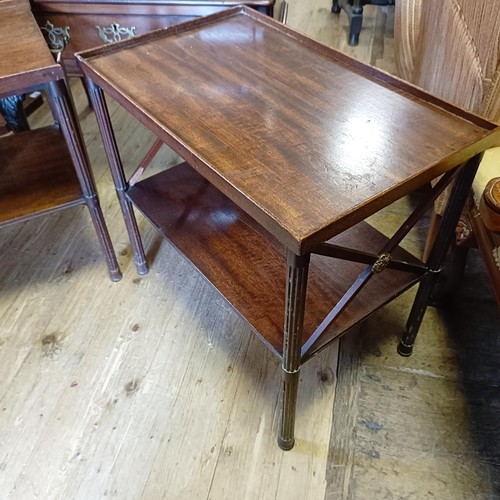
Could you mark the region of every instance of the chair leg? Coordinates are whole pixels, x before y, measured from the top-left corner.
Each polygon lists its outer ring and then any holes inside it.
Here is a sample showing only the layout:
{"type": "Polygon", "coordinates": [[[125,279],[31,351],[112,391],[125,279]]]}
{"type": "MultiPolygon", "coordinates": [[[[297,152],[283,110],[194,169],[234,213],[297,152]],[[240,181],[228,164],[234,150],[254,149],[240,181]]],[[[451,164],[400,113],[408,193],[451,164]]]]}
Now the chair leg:
{"type": "Polygon", "coordinates": [[[363,8],[361,0],[354,0],[351,10],[350,16],[350,23],[348,44],[351,46],[356,46],[359,42],[359,36],[362,28],[363,14],[363,8]]]}
{"type": "Polygon", "coordinates": [[[333,0],[331,11],[335,14],[339,14],[343,8],[349,20],[349,27],[348,44],[355,47],[359,42],[359,36],[362,28],[363,12],[363,0],[333,0]]]}

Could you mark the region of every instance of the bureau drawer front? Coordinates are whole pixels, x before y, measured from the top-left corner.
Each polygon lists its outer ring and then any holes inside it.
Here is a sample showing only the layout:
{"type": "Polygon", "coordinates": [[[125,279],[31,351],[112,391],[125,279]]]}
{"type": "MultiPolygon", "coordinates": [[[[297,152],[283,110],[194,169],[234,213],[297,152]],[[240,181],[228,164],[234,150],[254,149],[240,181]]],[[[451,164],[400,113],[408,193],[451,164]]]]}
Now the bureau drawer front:
{"type": "Polygon", "coordinates": [[[38,23],[44,32],[52,49],[58,52],[62,39],[61,33],[66,29],[68,41],[61,55],[61,61],[69,75],[81,75],[73,54],[77,52],[134,36],[153,30],[169,26],[198,17],[216,13],[238,4],[242,3],[272,16],[275,0],[197,0],[190,1],[168,0],[139,0],[129,1],[101,0],[97,1],[67,0],[31,0],[33,12],[38,23]]]}
{"type": "MultiPolygon", "coordinates": [[[[69,37],[68,43],[62,53],[62,62],[69,74],[78,74],[79,72],[73,53],[125,39],[153,30],[179,23],[193,18],[193,16],[147,15],[119,15],[49,14],[47,15],[37,15],[38,24],[47,35],[52,26],[56,29],[66,29],[69,37]]],[[[52,34],[54,39],[60,39],[60,30],[52,34]]],[[[50,48],[57,49],[56,43],[50,48]]]]}

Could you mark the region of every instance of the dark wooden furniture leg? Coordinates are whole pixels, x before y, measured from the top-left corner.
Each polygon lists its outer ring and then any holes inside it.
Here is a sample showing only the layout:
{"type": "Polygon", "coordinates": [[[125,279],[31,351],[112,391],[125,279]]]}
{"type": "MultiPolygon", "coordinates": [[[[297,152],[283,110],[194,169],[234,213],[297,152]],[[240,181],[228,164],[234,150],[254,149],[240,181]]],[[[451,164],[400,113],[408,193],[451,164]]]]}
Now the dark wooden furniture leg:
{"type": "Polygon", "coordinates": [[[55,118],[65,138],[81,186],[82,192],[106,259],[109,274],[112,281],[119,281],[122,276],[100,206],[91,169],[89,163],[78,121],[70,103],[70,95],[63,80],[48,82],[48,93],[49,103],[55,118]]]}
{"type": "Polygon", "coordinates": [[[354,0],[352,7],[351,7],[349,19],[350,20],[349,33],[348,44],[352,46],[358,45],[359,41],[359,36],[362,28],[363,16],[363,8],[361,0],[354,0]]]}
{"type": "Polygon", "coordinates": [[[284,450],[291,450],[294,445],[294,433],[296,406],[301,357],[302,334],[310,254],[299,256],[289,250],[287,258],[287,281],[285,303],[284,339],[282,372],[283,378],[281,424],[278,439],[278,445],[284,450]]]}
{"type": "Polygon", "coordinates": [[[136,267],[139,274],[146,274],[149,270],[144,251],[137,224],[133,211],[132,205],[126,194],[128,184],[124,174],[123,167],[116,142],[109,114],[102,89],[101,89],[89,79],[85,79],[89,95],[98,123],[114,182],[116,191],[118,197],[128,233],[130,239],[136,267]]]}
{"type": "Polygon", "coordinates": [[[339,14],[343,8],[349,20],[349,27],[348,44],[355,47],[359,42],[359,36],[362,28],[363,14],[363,4],[362,0],[333,0],[332,5],[332,13],[339,14]]]}
{"type": "Polygon", "coordinates": [[[363,6],[369,4],[381,6],[391,6],[395,5],[395,0],[333,0],[331,11],[335,14],[340,14],[341,10],[344,10],[349,20],[349,27],[348,44],[352,46],[358,45],[359,41],[359,36],[362,28],[363,16],[363,6]]]}
{"type": "Polygon", "coordinates": [[[473,180],[482,157],[482,153],[469,160],[459,173],[455,182],[451,196],[446,208],[438,235],[430,253],[427,263],[428,273],[421,281],[407,322],[406,329],[398,346],[398,353],[403,356],[411,356],[416,337],[431,296],[432,291],[440,274],[449,247],[455,236],[455,229],[462,210],[470,192],[473,180]]]}

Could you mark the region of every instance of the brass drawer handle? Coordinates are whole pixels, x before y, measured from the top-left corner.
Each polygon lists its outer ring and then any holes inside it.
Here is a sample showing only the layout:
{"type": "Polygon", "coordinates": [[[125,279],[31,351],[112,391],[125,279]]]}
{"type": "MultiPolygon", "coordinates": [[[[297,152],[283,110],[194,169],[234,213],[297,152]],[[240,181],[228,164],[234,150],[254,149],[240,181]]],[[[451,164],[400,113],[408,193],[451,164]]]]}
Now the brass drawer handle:
{"type": "Polygon", "coordinates": [[[121,41],[122,37],[133,38],[135,35],[136,26],[129,28],[120,26],[118,23],[111,23],[111,26],[96,26],[99,32],[99,37],[106,43],[111,43],[121,41]]]}
{"type": "Polygon", "coordinates": [[[70,39],[69,30],[69,26],[63,27],[57,27],[52,24],[48,19],[43,27],[39,27],[42,32],[49,48],[53,53],[60,53],[66,46],[70,39]]]}

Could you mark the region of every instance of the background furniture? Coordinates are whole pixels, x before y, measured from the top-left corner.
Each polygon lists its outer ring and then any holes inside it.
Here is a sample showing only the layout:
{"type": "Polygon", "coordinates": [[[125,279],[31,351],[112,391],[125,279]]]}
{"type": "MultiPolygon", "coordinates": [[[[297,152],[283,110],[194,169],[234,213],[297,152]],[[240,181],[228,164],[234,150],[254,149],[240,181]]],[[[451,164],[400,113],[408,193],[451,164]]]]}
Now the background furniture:
{"type": "Polygon", "coordinates": [[[373,5],[386,6],[395,4],[395,0],[333,0],[332,5],[332,13],[339,14],[343,9],[349,20],[349,30],[348,41],[349,45],[357,45],[359,42],[359,36],[362,28],[363,16],[363,6],[369,4],[373,5]]]}
{"type": "Polygon", "coordinates": [[[57,124],[51,126],[7,135],[0,138],[0,226],[76,205],[85,204],[88,208],[107,262],[110,278],[115,281],[120,279],[121,275],[98,200],[81,133],[66,86],[62,67],[55,62],[31,13],[29,4],[21,0],[4,0],[0,5],[0,98],[30,93],[34,90],[45,90],[57,124]]]}
{"type": "MultiPolygon", "coordinates": [[[[218,12],[239,4],[244,4],[268,15],[273,16],[275,0],[160,0],[153,2],[149,0],[135,0],[131,2],[122,2],[114,0],[38,0],[31,0],[32,10],[43,32],[49,48],[58,54],[67,76],[82,76],[73,56],[75,52],[102,45],[130,38],[145,32],[176,24],[193,18],[218,12]]],[[[286,3],[281,9],[281,19],[286,20],[286,3]]],[[[158,140],[153,149],[158,150],[161,143],[158,140]]]]}
{"type": "Polygon", "coordinates": [[[273,15],[274,0],[135,0],[126,2],[113,0],[31,0],[33,12],[52,49],[58,51],[63,49],[61,61],[68,75],[80,76],[80,72],[73,57],[73,53],[93,47],[129,38],[148,31],[168,26],[196,17],[214,13],[238,4],[244,4],[269,15],[273,15]],[[67,39],[67,46],[65,49],[63,39],[67,39]]]}
{"type": "Polygon", "coordinates": [[[160,233],[188,258],[243,317],[282,363],[282,411],[278,441],[283,450],[293,448],[296,398],[301,365],[370,314],[418,281],[422,281],[398,352],[408,356],[426,308],[429,290],[440,268],[455,225],[474,176],[481,151],[500,140],[500,131],[495,125],[456,108],[383,73],[335,52],[248,8],[241,7],[113,45],[80,53],[77,57],[85,75],[127,227],[139,273],[147,272],[147,263],[132,206],[137,207],[160,233]],[[175,167],[130,184],[125,177],[103,90],[187,161],[175,167]],[[456,181],[450,206],[426,267],[398,246],[453,175],[456,181]],[[391,239],[385,237],[363,220],[442,174],[443,178],[391,239]],[[331,91],[348,82],[349,93],[331,91]],[[402,116],[413,116],[415,121],[401,126],[402,116]],[[359,133],[373,139],[364,143],[359,142],[359,133]]]}
{"type": "MultiPolygon", "coordinates": [[[[500,11],[496,0],[414,0],[396,3],[395,14],[395,54],[399,75],[403,78],[454,104],[477,113],[495,122],[500,122],[500,11]]],[[[475,181],[472,196],[457,228],[457,243],[461,248],[456,247],[455,258],[459,258],[457,266],[461,268],[467,247],[474,244],[479,247],[487,267],[497,302],[500,308],[500,236],[491,223],[482,217],[488,208],[493,215],[500,216],[500,208],[494,197],[495,190],[490,187],[486,197],[489,202],[480,209],[480,203],[486,186],[490,180],[500,176],[499,155],[488,154],[482,163],[475,181]]],[[[446,193],[436,202],[424,258],[428,253],[441,219],[443,208],[448,197],[446,193]]]]}

